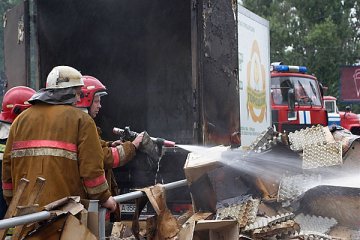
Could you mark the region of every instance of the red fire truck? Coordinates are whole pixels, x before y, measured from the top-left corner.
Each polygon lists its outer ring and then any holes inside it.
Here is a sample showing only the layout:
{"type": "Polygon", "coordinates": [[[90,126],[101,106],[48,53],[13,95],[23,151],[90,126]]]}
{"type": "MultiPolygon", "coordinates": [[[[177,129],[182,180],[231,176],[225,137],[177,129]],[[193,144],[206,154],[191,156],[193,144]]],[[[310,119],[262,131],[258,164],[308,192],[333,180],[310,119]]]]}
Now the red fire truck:
{"type": "Polygon", "coordinates": [[[334,125],[338,125],[349,130],[354,134],[359,135],[360,133],[360,120],[359,116],[354,113],[351,112],[351,110],[350,105],[346,107],[345,111],[339,111],[337,105],[337,100],[335,97],[331,96],[324,96],[324,104],[328,113],[328,117],[329,121],[328,126],[334,125]]]}
{"type": "Polygon", "coordinates": [[[292,132],[296,130],[319,124],[326,126],[328,123],[327,113],[323,103],[322,88],[315,76],[307,74],[307,68],[303,66],[294,66],[284,65],[281,63],[273,63],[270,68],[271,74],[271,93],[272,117],[273,125],[276,127],[277,131],[287,131],[292,132]]]}

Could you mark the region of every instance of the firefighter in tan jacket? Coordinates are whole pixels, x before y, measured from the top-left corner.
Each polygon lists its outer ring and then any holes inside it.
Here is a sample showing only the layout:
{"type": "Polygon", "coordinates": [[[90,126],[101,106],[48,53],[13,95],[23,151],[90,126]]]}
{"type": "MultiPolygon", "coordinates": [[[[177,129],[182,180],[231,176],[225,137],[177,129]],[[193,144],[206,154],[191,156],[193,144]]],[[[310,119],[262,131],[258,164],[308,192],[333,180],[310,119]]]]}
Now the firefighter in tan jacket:
{"type": "MultiPolygon", "coordinates": [[[[142,141],[143,135],[141,132],[132,142],[128,141],[121,143],[119,141],[111,142],[106,142],[100,138],[101,143],[104,155],[104,166],[106,174],[106,178],[110,186],[111,191],[113,195],[119,195],[117,184],[113,173],[112,168],[116,168],[124,165],[132,159],[134,158],[137,149],[142,141]]],[[[100,97],[108,94],[106,88],[99,80],[94,77],[90,76],[83,76],[84,86],[82,87],[81,100],[77,102],[76,106],[82,109],[86,112],[93,118],[95,118],[99,112],[101,107],[100,97]]],[[[98,129],[100,137],[101,131],[102,130],[98,129]]]]}
{"type": "Polygon", "coordinates": [[[38,202],[42,206],[67,196],[79,196],[83,198],[99,200],[100,204],[112,211],[116,210],[116,202],[112,197],[105,176],[103,166],[103,154],[94,121],[89,115],[73,106],[80,98],[81,88],[84,84],[80,72],[69,66],[57,66],[48,75],[45,89],[39,91],[29,101],[33,106],[18,116],[11,127],[3,158],[3,172],[2,176],[4,196],[8,203],[13,195],[21,178],[26,178],[31,181],[22,198],[26,200],[37,177],[42,177],[47,180],[38,202]]]}

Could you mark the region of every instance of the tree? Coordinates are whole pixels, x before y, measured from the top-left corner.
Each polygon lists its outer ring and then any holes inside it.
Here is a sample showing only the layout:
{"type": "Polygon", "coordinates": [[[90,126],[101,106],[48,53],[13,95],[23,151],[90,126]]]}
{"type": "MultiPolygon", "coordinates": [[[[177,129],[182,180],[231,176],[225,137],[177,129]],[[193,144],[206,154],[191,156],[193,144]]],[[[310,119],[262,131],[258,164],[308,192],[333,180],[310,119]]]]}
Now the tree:
{"type": "MultiPolygon", "coordinates": [[[[345,1],[331,0],[318,0],[308,1],[286,0],[243,0],[243,6],[266,19],[270,21],[270,39],[271,47],[270,52],[271,61],[281,61],[293,65],[305,65],[328,89],[327,94],[339,97],[339,91],[340,67],[346,65],[360,64],[360,4],[359,0],[349,0],[345,1]]],[[[356,112],[360,112],[360,106],[357,105],[352,107],[356,112]]]]}

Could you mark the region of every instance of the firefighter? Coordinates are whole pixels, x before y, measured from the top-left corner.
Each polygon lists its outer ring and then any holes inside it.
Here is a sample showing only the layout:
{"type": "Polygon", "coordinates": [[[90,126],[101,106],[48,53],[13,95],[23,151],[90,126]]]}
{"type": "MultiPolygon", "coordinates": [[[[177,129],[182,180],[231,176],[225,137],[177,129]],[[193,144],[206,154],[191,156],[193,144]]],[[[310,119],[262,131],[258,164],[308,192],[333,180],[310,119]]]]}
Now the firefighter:
{"type": "MultiPolygon", "coordinates": [[[[119,195],[117,184],[113,173],[112,168],[116,168],[124,165],[135,157],[136,151],[142,141],[143,137],[143,133],[140,133],[132,142],[128,141],[121,143],[119,140],[114,142],[106,142],[100,138],[101,143],[104,155],[104,166],[106,174],[106,177],[113,195],[119,195]]],[[[93,118],[95,118],[99,112],[101,108],[101,97],[107,95],[106,88],[99,80],[94,77],[90,76],[83,76],[84,86],[82,87],[81,100],[75,105],[87,112],[93,118]]],[[[99,133],[99,138],[101,134],[100,127],[98,129],[99,133]]]]}
{"type": "MultiPolygon", "coordinates": [[[[35,92],[33,89],[23,86],[18,86],[10,89],[5,93],[2,104],[2,109],[0,113],[0,161],[2,161],[3,155],[5,149],[5,145],[9,134],[10,127],[12,123],[19,114],[31,106],[28,101],[35,92]]],[[[1,192],[0,197],[0,219],[3,219],[7,209],[7,206],[2,193],[2,189],[0,189],[1,192]]],[[[2,163],[0,166],[0,175],[1,173],[2,163]]]]}
{"type": "Polygon", "coordinates": [[[9,204],[21,178],[27,178],[30,182],[23,194],[19,205],[25,205],[37,177],[45,178],[46,182],[38,201],[39,207],[68,196],[79,196],[83,198],[99,200],[100,204],[111,211],[116,210],[116,203],[110,193],[103,169],[103,155],[95,124],[90,116],[74,106],[76,101],[80,100],[81,86],[84,85],[81,73],[77,70],[68,66],[57,66],[52,69],[47,78],[46,87],[35,94],[29,101],[33,106],[16,118],[11,127],[4,154],[3,165],[3,190],[5,199],[9,204]]]}

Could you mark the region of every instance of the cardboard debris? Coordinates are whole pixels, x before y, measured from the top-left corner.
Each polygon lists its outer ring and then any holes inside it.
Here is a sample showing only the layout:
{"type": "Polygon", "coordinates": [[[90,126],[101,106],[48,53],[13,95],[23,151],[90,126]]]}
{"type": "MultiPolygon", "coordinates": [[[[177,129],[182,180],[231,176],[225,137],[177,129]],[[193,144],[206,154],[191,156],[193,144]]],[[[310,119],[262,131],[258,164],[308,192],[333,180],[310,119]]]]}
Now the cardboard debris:
{"type": "MultiPolygon", "coordinates": [[[[177,222],[175,218],[167,207],[166,202],[165,191],[162,185],[158,184],[141,190],[145,193],[152,206],[156,212],[157,215],[152,219],[147,222],[147,239],[158,240],[167,239],[171,239],[177,236],[179,231],[179,227],[177,222]],[[150,231],[152,234],[151,236],[149,235],[150,231]]],[[[134,219],[132,228],[134,233],[135,237],[139,238],[138,215],[134,219]]],[[[139,202],[137,202],[136,212],[138,212],[139,206],[139,202]]]]}
{"type": "Polygon", "coordinates": [[[75,240],[73,239],[80,240],[96,240],[97,238],[75,217],[68,213],[67,214],[63,214],[56,217],[50,221],[42,225],[35,230],[30,233],[26,237],[27,240],[75,240]]]}
{"type": "Polygon", "coordinates": [[[224,200],[244,195],[248,192],[249,186],[244,183],[249,180],[251,177],[244,174],[239,175],[239,170],[229,165],[214,169],[207,173],[211,182],[211,184],[216,194],[217,202],[220,202],[224,200]],[[245,182],[243,178],[247,178],[245,182]]]}
{"type": "Polygon", "coordinates": [[[293,220],[288,220],[283,222],[277,223],[273,225],[269,225],[265,227],[261,228],[255,229],[252,234],[253,239],[271,239],[276,236],[276,239],[287,239],[297,233],[300,229],[299,225],[293,220]]]}
{"type": "Polygon", "coordinates": [[[237,220],[240,228],[241,227],[242,228],[254,222],[255,221],[258,210],[259,203],[260,203],[259,199],[253,199],[253,198],[248,196],[248,197],[244,196],[244,197],[245,198],[238,202],[231,204],[226,204],[226,206],[223,206],[217,209],[216,215],[216,219],[218,220],[225,219],[230,219],[237,220]]]}
{"type": "Polygon", "coordinates": [[[348,130],[345,129],[341,130],[337,130],[332,133],[333,136],[336,142],[341,142],[344,158],[346,154],[350,149],[353,149],[353,144],[357,142],[358,143],[360,143],[360,136],[358,135],[354,135],[348,130]]]}
{"type": "Polygon", "coordinates": [[[78,196],[69,196],[71,197],[66,197],[53,202],[45,206],[44,205],[44,210],[48,211],[52,211],[54,214],[59,215],[69,212],[73,215],[75,215],[82,211],[84,209],[84,205],[80,203],[80,197],[78,196]]]}
{"type": "Polygon", "coordinates": [[[290,132],[288,136],[291,144],[290,149],[294,151],[303,151],[303,150],[305,146],[318,145],[322,145],[328,143],[334,142],[333,138],[329,135],[329,129],[320,125],[316,125],[318,126],[314,126],[304,129],[297,130],[294,132],[290,132]]]}
{"type": "Polygon", "coordinates": [[[307,191],[303,196],[300,201],[303,211],[309,214],[323,217],[334,218],[340,225],[350,227],[355,229],[359,229],[360,215],[360,190],[359,188],[331,186],[329,185],[320,185],[307,191]]]}
{"type": "Polygon", "coordinates": [[[27,235],[26,238],[28,240],[56,240],[60,239],[61,234],[62,230],[63,227],[67,218],[67,214],[64,214],[56,216],[45,223],[39,226],[34,230],[27,235]]]}
{"type": "Polygon", "coordinates": [[[53,202],[49,204],[44,207],[45,210],[50,211],[57,216],[69,213],[73,215],[79,214],[80,219],[83,226],[89,229],[89,231],[97,237],[99,236],[99,232],[98,207],[98,200],[90,200],[82,199],[78,196],[69,196],[71,197],[66,197],[53,202]]]}
{"type": "Polygon", "coordinates": [[[115,238],[119,238],[121,239],[125,238],[130,237],[132,236],[131,227],[128,225],[122,222],[115,222],[113,225],[112,231],[111,233],[111,237],[115,238]]]}
{"type": "Polygon", "coordinates": [[[188,221],[189,218],[194,215],[194,212],[191,210],[190,210],[186,212],[177,218],[178,223],[180,226],[184,224],[187,220],[188,221]]]}
{"type": "Polygon", "coordinates": [[[216,207],[217,197],[210,180],[207,174],[205,174],[199,178],[191,184],[189,188],[193,205],[194,211],[196,212],[200,211],[201,212],[214,212],[216,211],[216,207]]]}
{"type": "Polygon", "coordinates": [[[239,240],[239,229],[238,224],[236,220],[201,220],[197,221],[190,222],[184,226],[178,237],[179,237],[179,240],[216,240],[220,239],[233,240],[239,240]]]}
{"type": "Polygon", "coordinates": [[[302,233],[311,232],[317,232],[323,234],[328,234],[328,233],[332,227],[334,227],[337,223],[337,221],[333,218],[322,217],[320,216],[308,215],[301,213],[295,217],[295,221],[299,224],[301,229],[300,234],[302,233]]]}
{"type": "MultiPolygon", "coordinates": [[[[132,226],[133,222],[129,220],[124,220],[126,221],[116,222],[115,222],[111,233],[111,237],[116,238],[118,235],[123,234],[123,238],[130,237],[133,239],[135,238],[133,233],[132,230],[132,226]],[[129,229],[130,231],[130,236],[127,236],[128,232],[129,229]]],[[[140,219],[138,223],[139,223],[139,236],[141,240],[141,237],[145,237],[147,234],[147,227],[148,219],[140,219]]]]}
{"type": "Polygon", "coordinates": [[[360,233],[359,229],[353,229],[342,226],[336,226],[332,228],[329,234],[330,235],[337,238],[344,239],[360,239],[360,233]]]}
{"type": "Polygon", "coordinates": [[[203,213],[199,212],[194,214],[193,214],[182,226],[178,236],[179,238],[179,240],[185,240],[189,239],[190,240],[193,238],[193,234],[195,227],[195,223],[200,220],[204,220],[208,218],[214,214],[210,213],[203,213]]]}
{"type": "Polygon", "coordinates": [[[206,173],[208,173],[215,169],[222,167],[221,158],[222,153],[229,150],[229,147],[221,146],[217,146],[206,150],[203,152],[189,153],[184,167],[185,176],[186,176],[190,191],[193,204],[194,211],[196,212],[200,211],[205,212],[216,212],[216,204],[217,198],[213,188],[210,180],[206,173]]]}
{"type": "Polygon", "coordinates": [[[342,148],[340,143],[336,142],[337,143],[330,143],[322,145],[313,145],[305,146],[303,150],[303,163],[302,165],[303,169],[308,169],[338,165],[342,165],[343,164],[342,155],[342,148]]]}
{"type": "Polygon", "coordinates": [[[189,184],[191,184],[201,177],[203,174],[208,172],[216,168],[223,166],[223,165],[220,161],[222,153],[229,150],[229,147],[221,146],[215,146],[217,147],[210,148],[203,152],[197,153],[189,153],[186,161],[184,167],[185,175],[187,180],[189,184]]]}
{"type": "Polygon", "coordinates": [[[87,228],[87,227],[80,223],[80,221],[75,217],[71,215],[69,215],[65,223],[65,225],[61,235],[60,240],[75,240],[73,239],[80,240],[97,240],[96,236],[91,233],[87,228]]]}

